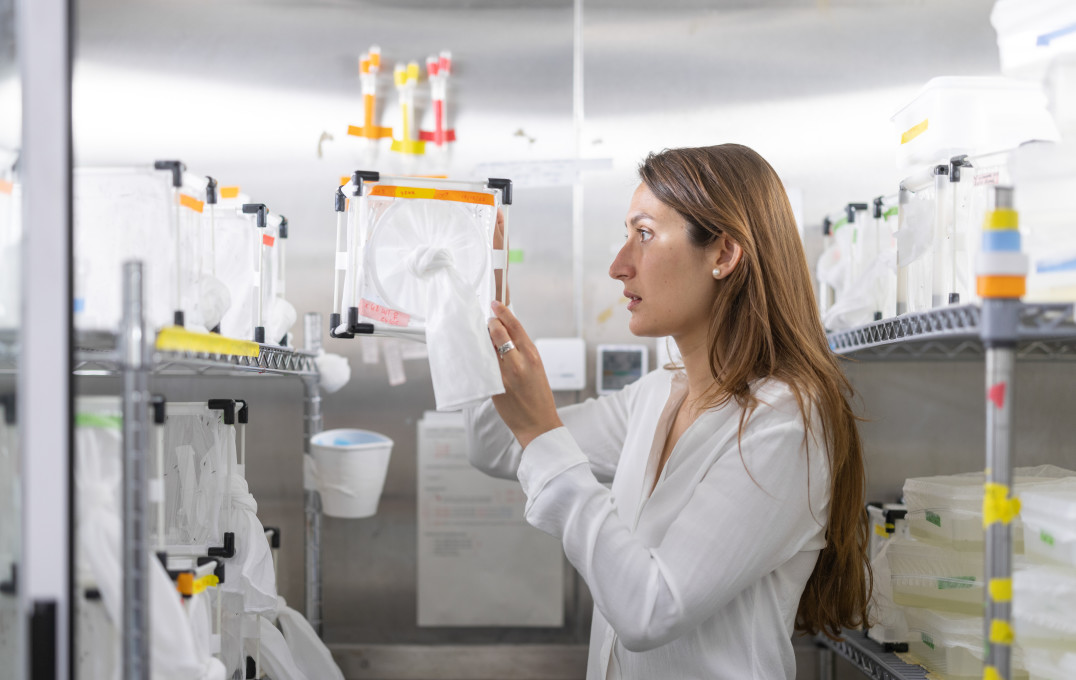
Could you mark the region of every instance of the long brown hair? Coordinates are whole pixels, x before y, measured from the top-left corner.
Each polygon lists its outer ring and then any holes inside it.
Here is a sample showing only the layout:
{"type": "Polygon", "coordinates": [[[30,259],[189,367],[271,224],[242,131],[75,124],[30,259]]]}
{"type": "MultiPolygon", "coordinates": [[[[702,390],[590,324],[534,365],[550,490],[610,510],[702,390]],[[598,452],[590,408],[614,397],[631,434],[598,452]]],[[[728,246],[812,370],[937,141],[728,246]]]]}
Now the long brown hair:
{"type": "Polygon", "coordinates": [[[721,283],[714,298],[709,330],[709,363],[715,385],[705,398],[705,406],[718,406],[733,398],[741,408],[740,436],[757,403],[749,384],[758,378],[774,378],[785,382],[794,394],[809,435],[814,408],[829,455],[831,480],[826,542],[799,603],[795,626],[800,632],[838,637],[842,627],[864,626],[873,580],[867,555],[868,529],[864,507],[865,477],[857,419],[849,403],[854,391],[829,347],[812,291],[810,276],[792,209],[781,181],[771,166],[753,150],[742,145],[728,144],[711,147],[672,149],[648,156],[639,168],[640,178],[659,200],[676,210],[687,222],[690,241],[703,248],[723,234],[742,247],[741,261],[721,283]]]}

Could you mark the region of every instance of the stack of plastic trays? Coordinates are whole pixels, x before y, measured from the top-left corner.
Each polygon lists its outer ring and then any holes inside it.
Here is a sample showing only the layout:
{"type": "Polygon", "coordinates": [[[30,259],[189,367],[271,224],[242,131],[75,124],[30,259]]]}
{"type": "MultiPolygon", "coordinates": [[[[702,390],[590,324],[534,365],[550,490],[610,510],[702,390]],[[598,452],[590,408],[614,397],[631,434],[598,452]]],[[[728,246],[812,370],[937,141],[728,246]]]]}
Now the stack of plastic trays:
{"type": "MultiPolygon", "coordinates": [[[[982,506],[984,475],[980,471],[961,474],[907,479],[904,486],[904,496],[908,510],[907,519],[911,538],[938,546],[972,553],[981,557],[984,539],[982,520],[982,506]]],[[[1018,468],[1014,470],[1014,491],[1018,496],[1035,487],[1076,473],[1051,465],[1030,468],[1018,468]]],[[[1014,553],[1023,553],[1019,517],[1014,522],[1014,553]]]]}
{"type": "MultiPolygon", "coordinates": [[[[980,680],[983,676],[984,641],[982,616],[967,616],[948,612],[914,608],[907,608],[904,613],[909,632],[909,653],[938,680],[980,680]]],[[[1014,651],[1012,680],[1028,678],[1021,650],[1017,647],[1014,651]]]]}
{"type": "Polygon", "coordinates": [[[1037,486],[1022,495],[1023,532],[1028,566],[1014,573],[1013,615],[1017,640],[1026,652],[1032,680],[1076,677],[1076,619],[1072,616],[1076,608],[1076,477],[1037,486]]]}

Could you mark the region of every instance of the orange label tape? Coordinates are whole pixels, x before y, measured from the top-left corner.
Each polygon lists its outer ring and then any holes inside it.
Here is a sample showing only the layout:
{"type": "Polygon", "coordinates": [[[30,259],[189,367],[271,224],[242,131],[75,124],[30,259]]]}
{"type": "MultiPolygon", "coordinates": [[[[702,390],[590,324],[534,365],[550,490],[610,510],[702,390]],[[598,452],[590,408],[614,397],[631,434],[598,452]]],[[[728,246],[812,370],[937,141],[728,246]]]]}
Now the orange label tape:
{"type": "Polygon", "coordinates": [[[493,195],[484,193],[452,190],[443,190],[385,185],[377,185],[372,190],[370,195],[396,198],[427,199],[451,201],[493,206],[495,203],[493,195]]]}
{"type": "Polygon", "coordinates": [[[275,242],[275,238],[266,234],[263,234],[262,239],[262,244],[269,247],[273,247],[275,242]]]}
{"type": "Polygon", "coordinates": [[[181,206],[191,209],[199,213],[202,213],[204,208],[204,202],[197,199],[192,196],[185,194],[180,194],[180,202],[181,206]]]}
{"type": "Polygon", "coordinates": [[[228,187],[221,187],[219,190],[219,194],[221,198],[229,199],[232,198],[237,198],[239,194],[240,187],[236,186],[230,186],[228,187]]]}

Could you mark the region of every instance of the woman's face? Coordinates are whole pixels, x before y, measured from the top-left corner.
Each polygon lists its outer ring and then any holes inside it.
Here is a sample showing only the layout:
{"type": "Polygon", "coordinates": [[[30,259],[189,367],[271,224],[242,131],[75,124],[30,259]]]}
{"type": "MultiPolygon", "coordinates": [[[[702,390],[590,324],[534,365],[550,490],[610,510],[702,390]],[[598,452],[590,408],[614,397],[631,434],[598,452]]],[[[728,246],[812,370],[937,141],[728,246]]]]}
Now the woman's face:
{"type": "Polygon", "coordinates": [[[672,335],[683,348],[685,340],[696,337],[704,340],[717,284],[712,274],[718,255],[716,248],[699,248],[689,241],[686,222],[675,210],[658,200],[645,184],[640,184],[633,194],[626,218],[626,241],[610,267],[609,276],[622,282],[631,317],[629,328],[634,335],[656,337],[672,335]]]}

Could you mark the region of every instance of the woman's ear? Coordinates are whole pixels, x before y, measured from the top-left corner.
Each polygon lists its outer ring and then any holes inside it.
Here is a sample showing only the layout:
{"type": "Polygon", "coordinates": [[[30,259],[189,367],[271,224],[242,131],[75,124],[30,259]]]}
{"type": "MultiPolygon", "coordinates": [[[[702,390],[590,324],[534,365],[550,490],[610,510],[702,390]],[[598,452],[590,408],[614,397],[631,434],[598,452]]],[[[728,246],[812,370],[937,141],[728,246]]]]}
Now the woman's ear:
{"type": "Polygon", "coordinates": [[[710,247],[712,251],[710,254],[715,270],[721,272],[714,277],[720,279],[725,278],[733,272],[741,261],[743,253],[741,246],[726,234],[722,234],[710,247]]]}

